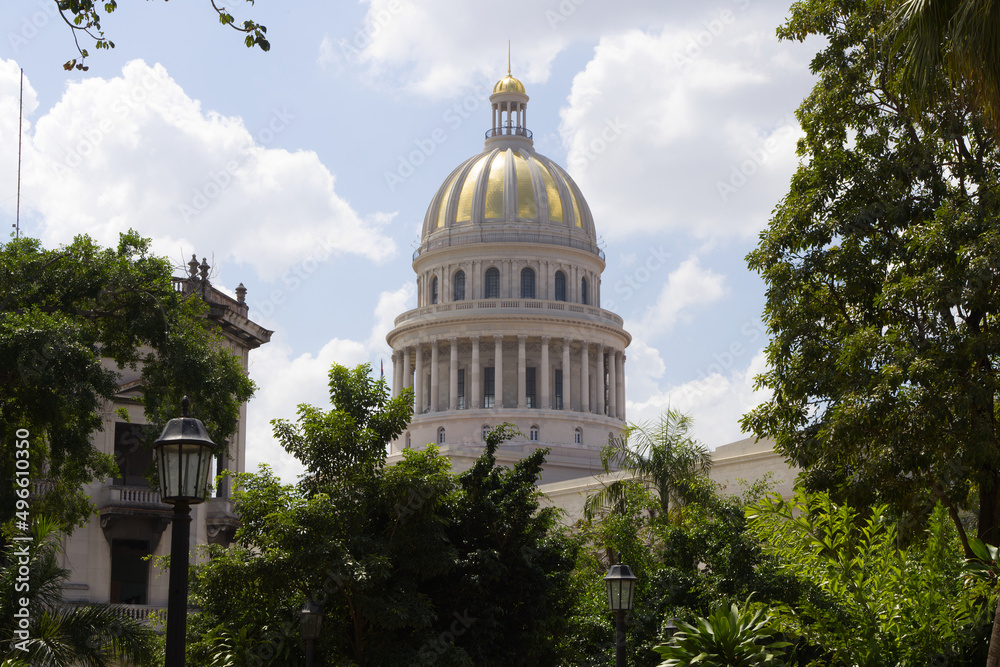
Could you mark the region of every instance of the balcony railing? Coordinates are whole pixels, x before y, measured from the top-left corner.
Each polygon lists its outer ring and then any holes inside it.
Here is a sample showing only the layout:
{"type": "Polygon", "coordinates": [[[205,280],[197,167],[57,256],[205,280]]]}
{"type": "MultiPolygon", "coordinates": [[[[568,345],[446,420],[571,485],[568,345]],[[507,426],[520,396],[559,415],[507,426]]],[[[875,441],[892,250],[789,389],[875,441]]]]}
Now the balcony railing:
{"type": "Polygon", "coordinates": [[[490,232],[482,231],[478,233],[464,233],[460,235],[448,235],[433,239],[423,244],[413,252],[412,260],[416,260],[420,255],[433,250],[448,247],[484,243],[518,243],[556,245],[583,250],[599,256],[602,260],[606,259],[604,251],[591,241],[562,235],[537,232],[511,231],[502,231],[490,232]]]}
{"type": "MultiPolygon", "coordinates": [[[[508,311],[524,309],[534,309],[552,311],[561,311],[565,313],[579,313],[583,319],[593,321],[605,321],[623,327],[623,319],[614,313],[597,307],[560,301],[549,301],[537,299],[476,299],[465,301],[458,301],[421,307],[403,313],[395,319],[394,326],[398,326],[404,322],[425,315],[479,309],[504,309],[508,311]]],[[[564,316],[576,318],[580,316],[568,314],[564,316]]],[[[464,315],[473,313],[460,313],[464,315]]]]}

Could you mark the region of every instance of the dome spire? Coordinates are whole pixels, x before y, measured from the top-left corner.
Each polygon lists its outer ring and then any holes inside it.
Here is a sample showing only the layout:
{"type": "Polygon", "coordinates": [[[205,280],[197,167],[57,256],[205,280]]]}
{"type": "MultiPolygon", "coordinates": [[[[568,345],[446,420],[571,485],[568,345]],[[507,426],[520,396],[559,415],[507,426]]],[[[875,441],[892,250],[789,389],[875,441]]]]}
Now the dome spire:
{"type": "Polygon", "coordinates": [[[492,124],[486,135],[487,144],[491,140],[499,137],[526,140],[530,146],[532,134],[526,127],[526,106],[529,99],[525,91],[524,85],[511,74],[511,43],[508,39],[508,70],[507,75],[495,84],[490,100],[492,107],[492,124]]]}

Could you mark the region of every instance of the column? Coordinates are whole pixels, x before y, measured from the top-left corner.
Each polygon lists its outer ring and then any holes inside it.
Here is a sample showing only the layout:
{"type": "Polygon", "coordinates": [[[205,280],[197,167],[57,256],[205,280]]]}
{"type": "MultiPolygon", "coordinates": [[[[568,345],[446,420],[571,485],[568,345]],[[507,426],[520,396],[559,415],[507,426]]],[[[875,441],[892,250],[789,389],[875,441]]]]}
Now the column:
{"type": "Polygon", "coordinates": [[[424,388],[422,348],[418,344],[415,348],[416,355],[415,366],[414,389],[414,415],[422,414],[424,409],[424,403],[423,392],[424,388]]]}
{"type": "Polygon", "coordinates": [[[619,352],[613,348],[608,348],[608,416],[618,418],[618,382],[616,378],[618,377],[618,362],[617,357],[619,352]]]}
{"type": "Polygon", "coordinates": [[[391,395],[394,399],[398,395],[401,387],[401,363],[398,357],[399,353],[393,349],[392,356],[393,371],[392,380],[392,390],[391,395]]]}
{"type": "Polygon", "coordinates": [[[449,391],[449,410],[458,410],[458,345],[457,338],[450,338],[450,368],[449,391]]]}
{"type": "Polygon", "coordinates": [[[471,408],[477,409],[482,407],[481,400],[480,377],[481,371],[480,360],[479,337],[474,335],[471,339],[472,348],[471,377],[471,408]]]}
{"type": "Polygon", "coordinates": [[[589,349],[589,344],[585,341],[581,341],[581,411],[585,413],[590,412],[590,381],[589,372],[590,368],[589,349]]]}
{"type": "Polygon", "coordinates": [[[402,388],[412,388],[411,356],[411,352],[409,347],[405,347],[403,353],[403,381],[402,388]]]}
{"type": "Polygon", "coordinates": [[[571,378],[570,355],[570,343],[568,338],[563,338],[562,360],[563,376],[563,409],[568,411],[572,409],[571,396],[571,378]]]}
{"type": "Polygon", "coordinates": [[[431,412],[437,412],[439,409],[439,343],[436,339],[432,344],[431,349],[430,409],[431,412]]]}
{"type": "Polygon", "coordinates": [[[551,405],[549,384],[550,380],[549,359],[549,337],[543,336],[541,339],[541,359],[540,363],[541,367],[541,390],[540,407],[543,409],[550,409],[551,405]]]}
{"type": "Polygon", "coordinates": [[[494,336],[495,346],[495,367],[494,376],[495,408],[499,409],[503,407],[503,336],[494,336]]]}
{"type": "Polygon", "coordinates": [[[518,335],[518,408],[524,409],[527,403],[526,396],[526,335],[518,335]]]}
{"type": "Polygon", "coordinates": [[[605,414],[605,383],[604,360],[605,346],[601,344],[597,344],[597,380],[596,385],[597,413],[602,415],[605,414]]]}
{"type": "Polygon", "coordinates": [[[625,357],[625,352],[619,352],[618,359],[617,383],[618,395],[618,418],[624,421],[626,417],[625,381],[624,369],[625,357]]]}

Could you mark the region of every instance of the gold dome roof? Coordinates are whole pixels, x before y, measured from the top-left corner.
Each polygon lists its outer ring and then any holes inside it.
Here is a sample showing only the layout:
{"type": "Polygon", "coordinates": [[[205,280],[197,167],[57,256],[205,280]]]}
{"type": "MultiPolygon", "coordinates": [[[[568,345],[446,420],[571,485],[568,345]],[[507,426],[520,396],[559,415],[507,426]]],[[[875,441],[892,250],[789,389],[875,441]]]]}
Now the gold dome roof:
{"type": "Polygon", "coordinates": [[[495,84],[493,91],[494,94],[499,93],[516,92],[514,93],[526,94],[524,85],[509,73],[495,84]]]}
{"type": "Polygon", "coordinates": [[[507,228],[512,224],[525,229],[576,234],[596,242],[596,234],[590,209],[575,182],[557,163],[526,146],[496,146],[466,160],[447,177],[432,200],[425,217],[422,241],[436,233],[489,228],[507,228]]]}

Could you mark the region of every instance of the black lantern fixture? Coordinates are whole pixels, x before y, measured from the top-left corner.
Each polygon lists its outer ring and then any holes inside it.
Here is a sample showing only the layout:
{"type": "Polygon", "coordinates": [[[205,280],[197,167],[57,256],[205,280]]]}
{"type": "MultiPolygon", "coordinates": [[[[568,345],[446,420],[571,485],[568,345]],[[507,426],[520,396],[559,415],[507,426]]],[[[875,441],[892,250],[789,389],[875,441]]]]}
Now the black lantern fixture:
{"type": "Polygon", "coordinates": [[[300,613],[300,634],[305,643],[306,652],[305,667],[312,667],[313,663],[313,656],[315,640],[319,638],[323,614],[319,606],[310,598],[304,605],[300,613]]]}
{"type": "Polygon", "coordinates": [[[202,421],[188,417],[189,399],[185,396],[182,401],[182,417],[170,420],[153,446],[158,466],[161,501],[174,505],[172,527],[166,641],[166,667],[184,667],[188,585],[190,514],[190,505],[202,503],[207,494],[208,478],[216,445],[210,439],[202,421]]]}
{"type": "Polygon", "coordinates": [[[625,614],[632,609],[635,584],[637,579],[627,565],[617,564],[612,566],[604,578],[606,584],[609,609],[616,613],[616,667],[626,667],[625,621],[625,614]]]}

